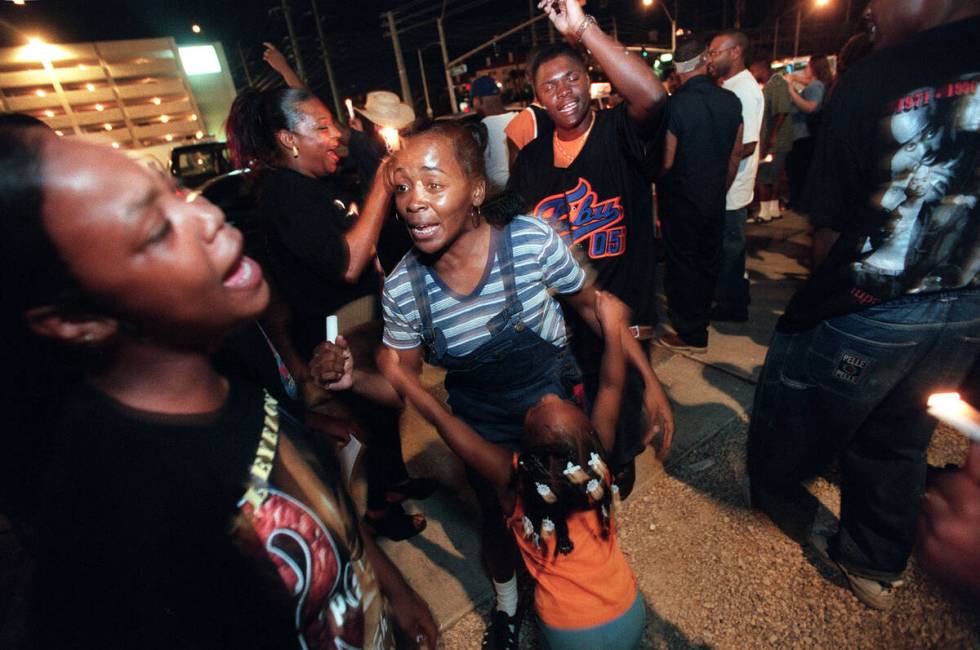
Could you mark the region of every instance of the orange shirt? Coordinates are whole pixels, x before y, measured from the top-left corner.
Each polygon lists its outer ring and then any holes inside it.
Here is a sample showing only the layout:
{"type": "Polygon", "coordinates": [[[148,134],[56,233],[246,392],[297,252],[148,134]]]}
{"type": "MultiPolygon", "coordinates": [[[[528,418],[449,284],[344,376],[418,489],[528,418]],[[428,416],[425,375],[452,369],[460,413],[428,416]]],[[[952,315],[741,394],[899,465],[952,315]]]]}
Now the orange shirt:
{"type": "Polygon", "coordinates": [[[608,623],[625,613],[634,603],[637,592],[636,579],[617,542],[614,521],[607,540],[601,537],[601,524],[596,513],[592,510],[573,514],[568,520],[569,535],[574,547],[569,555],[554,555],[554,538],[541,545],[547,549],[544,553],[533,545],[533,541],[524,537],[522,501],[519,496],[514,511],[508,521],[528,570],[536,581],[535,609],[542,621],[549,626],[561,629],[580,629],[608,623]]]}
{"type": "MultiPolygon", "coordinates": [[[[511,120],[505,128],[506,135],[515,145],[520,150],[538,136],[537,122],[534,112],[530,106],[522,111],[511,120]]],[[[554,158],[554,166],[560,168],[568,168],[584,147],[595,121],[594,112],[591,117],[592,121],[588,130],[573,141],[560,141],[555,132],[553,136],[554,158]]]]}
{"type": "Polygon", "coordinates": [[[523,149],[526,145],[537,137],[537,125],[535,115],[532,108],[528,106],[514,117],[507,125],[504,130],[508,138],[514,143],[518,150],[523,149]]]}

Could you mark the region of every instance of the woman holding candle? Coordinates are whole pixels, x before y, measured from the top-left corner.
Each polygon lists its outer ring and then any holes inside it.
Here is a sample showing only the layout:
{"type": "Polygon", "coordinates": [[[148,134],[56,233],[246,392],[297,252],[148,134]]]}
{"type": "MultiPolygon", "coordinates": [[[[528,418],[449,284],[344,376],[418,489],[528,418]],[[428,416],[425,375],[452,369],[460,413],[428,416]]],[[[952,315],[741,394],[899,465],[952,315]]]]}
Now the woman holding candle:
{"type": "MultiPolygon", "coordinates": [[[[358,215],[350,197],[332,180],[339,163],[340,133],[331,113],[316,97],[301,89],[286,88],[268,91],[246,89],[235,99],[227,124],[229,146],[236,164],[251,166],[257,174],[256,189],[259,229],[263,241],[256,243],[275,289],[292,311],[286,334],[301,359],[309,359],[324,336],[324,318],[355,299],[378,293],[380,278],[374,266],[376,246],[381,228],[390,208],[390,193],[381,181],[373,184],[358,215]]],[[[422,498],[433,492],[434,483],[410,480],[404,467],[398,435],[398,412],[351,393],[340,397],[368,432],[368,511],[364,520],[376,531],[393,539],[404,539],[421,531],[426,524],[422,515],[408,516],[398,503],[406,498],[422,498]]],[[[373,364],[373,346],[380,337],[380,323],[375,322],[344,332],[358,369],[369,371],[373,364]]],[[[292,372],[298,381],[314,379],[306,368],[292,372]]]]}

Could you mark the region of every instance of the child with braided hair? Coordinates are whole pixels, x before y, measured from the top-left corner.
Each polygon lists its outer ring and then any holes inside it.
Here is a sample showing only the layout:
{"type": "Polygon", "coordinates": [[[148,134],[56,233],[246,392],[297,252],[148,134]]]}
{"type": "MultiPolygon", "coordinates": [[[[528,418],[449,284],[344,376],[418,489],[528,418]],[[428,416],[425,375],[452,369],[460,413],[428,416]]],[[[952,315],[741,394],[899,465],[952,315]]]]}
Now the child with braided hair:
{"type": "Polygon", "coordinates": [[[628,311],[612,294],[596,291],[595,310],[606,340],[600,373],[601,380],[591,421],[577,406],[554,395],[545,395],[526,415],[520,453],[487,441],[420,385],[418,378],[403,370],[394,351],[382,348],[378,355],[379,366],[394,388],[434,425],[451,449],[495,487],[502,509],[530,574],[536,580],[535,609],[545,647],[575,650],[579,648],[629,649],[637,647],[644,633],[645,609],[633,574],[617,542],[613,514],[617,493],[605,460],[613,445],[626,371],[621,333],[628,311]]]}

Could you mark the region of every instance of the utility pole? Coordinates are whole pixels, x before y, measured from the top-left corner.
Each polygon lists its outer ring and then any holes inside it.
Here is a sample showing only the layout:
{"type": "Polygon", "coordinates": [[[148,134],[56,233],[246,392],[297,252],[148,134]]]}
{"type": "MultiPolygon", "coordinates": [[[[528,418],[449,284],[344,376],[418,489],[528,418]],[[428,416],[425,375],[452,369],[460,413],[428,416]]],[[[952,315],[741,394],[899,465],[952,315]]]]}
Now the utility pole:
{"type": "Polygon", "coordinates": [[[383,14],[386,16],[391,39],[395,55],[402,93],[402,98],[405,103],[409,105],[413,104],[412,97],[405,64],[398,36],[394,14],[391,10],[383,14]]]}
{"type": "Polygon", "coordinates": [[[433,111],[431,106],[427,81],[425,68],[422,54],[422,50],[420,47],[417,51],[419,65],[422,82],[424,98],[426,106],[426,114],[430,120],[433,116],[433,111]]]}
{"type": "Polygon", "coordinates": [[[445,73],[452,112],[454,114],[458,113],[458,108],[454,84],[449,68],[449,62],[446,42],[443,23],[443,19],[441,16],[436,20],[445,73]]]}
{"type": "Polygon", "coordinates": [[[288,0],[281,0],[281,3],[289,37],[295,60],[296,70],[297,74],[304,84],[308,84],[296,36],[291,17],[288,0]]]}
{"type": "Polygon", "coordinates": [[[781,16],[777,16],[775,20],[774,35],[773,39],[772,58],[774,62],[777,58],[777,49],[779,37],[779,32],[780,20],[781,16]]]}
{"type": "Polygon", "coordinates": [[[794,58],[798,57],[802,15],[802,4],[797,7],[796,17],[795,32],[793,55],[794,58]]]}
{"type": "MultiPolygon", "coordinates": [[[[529,27],[531,35],[531,47],[533,48],[537,46],[537,32],[533,23],[529,27]]],[[[533,18],[535,13],[534,9],[535,7],[535,0],[528,0],[529,19],[533,18]]]]}
{"type": "Polygon", "coordinates": [[[341,104],[331,63],[317,7],[317,0],[311,0],[311,5],[313,17],[316,25],[321,51],[322,58],[325,68],[335,109],[335,115],[340,119],[346,119],[341,117],[344,114],[341,109],[341,104]]]}
{"type": "Polygon", "coordinates": [[[237,48],[243,68],[246,79],[249,86],[253,86],[253,81],[247,61],[241,46],[240,40],[237,44],[237,48]]]}

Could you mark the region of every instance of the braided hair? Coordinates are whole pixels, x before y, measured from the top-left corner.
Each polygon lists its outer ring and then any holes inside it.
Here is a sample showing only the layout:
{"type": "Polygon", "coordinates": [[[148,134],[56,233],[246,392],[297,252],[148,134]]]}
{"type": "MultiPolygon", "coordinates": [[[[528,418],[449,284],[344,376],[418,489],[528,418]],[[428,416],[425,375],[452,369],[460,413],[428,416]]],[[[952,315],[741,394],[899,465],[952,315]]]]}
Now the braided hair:
{"type": "Polygon", "coordinates": [[[569,535],[567,519],[575,513],[594,510],[600,523],[602,539],[608,539],[610,533],[614,488],[608,468],[608,462],[597,434],[591,427],[584,431],[569,431],[566,427],[558,426],[524,436],[524,450],[519,457],[516,478],[518,492],[521,496],[525,515],[525,536],[535,540],[543,555],[547,555],[550,538],[555,537],[553,556],[570,554],[575,547],[569,535]]]}

